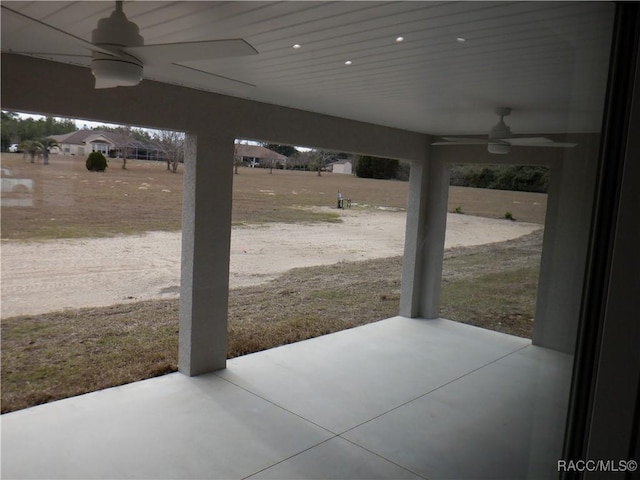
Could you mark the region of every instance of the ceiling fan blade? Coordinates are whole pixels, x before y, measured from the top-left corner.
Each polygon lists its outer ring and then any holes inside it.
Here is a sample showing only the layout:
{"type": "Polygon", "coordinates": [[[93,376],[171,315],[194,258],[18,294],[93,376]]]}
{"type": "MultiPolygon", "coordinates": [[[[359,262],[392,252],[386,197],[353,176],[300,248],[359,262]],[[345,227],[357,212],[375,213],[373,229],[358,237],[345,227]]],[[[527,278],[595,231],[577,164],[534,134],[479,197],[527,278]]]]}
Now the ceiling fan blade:
{"type": "Polygon", "coordinates": [[[558,147],[569,148],[574,147],[578,144],[572,143],[567,143],[555,142],[550,139],[542,137],[520,137],[516,138],[503,139],[503,141],[513,146],[545,147],[558,147]]]}
{"type": "Polygon", "coordinates": [[[88,41],[7,7],[1,4],[2,20],[2,50],[21,54],[45,56],[52,55],[82,55],[91,50],[113,55],[110,51],[97,46],[88,41]],[[43,50],[43,45],[56,45],[55,49],[43,50]]]}
{"type": "Polygon", "coordinates": [[[257,86],[251,83],[225,76],[187,66],[173,63],[172,66],[188,71],[214,78],[220,83],[224,84],[229,82],[235,84],[235,86],[251,87],[255,88],[257,86]]]}
{"type": "Polygon", "coordinates": [[[490,142],[486,139],[479,138],[453,137],[441,137],[447,142],[440,142],[432,143],[432,145],[450,145],[457,144],[478,145],[485,145],[490,142]]]}
{"type": "Polygon", "coordinates": [[[222,58],[254,55],[258,54],[256,49],[243,39],[227,39],[225,40],[218,40],[191,42],[160,44],[123,48],[124,51],[134,56],[142,61],[146,64],[157,63],[161,63],[165,64],[170,63],[217,59],[222,58]]]}
{"type": "Polygon", "coordinates": [[[553,142],[549,144],[533,145],[535,146],[546,147],[553,147],[568,148],[572,148],[577,146],[577,144],[575,143],[554,142],[553,142]]]}
{"type": "Polygon", "coordinates": [[[202,70],[191,67],[175,64],[157,64],[144,67],[144,78],[147,80],[179,85],[184,85],[188,84],[200,90],[222,93],[236,94],[242,92],[246,93],[250,89],[254,89],[256,85],[243,80],[215,74],[214,72],[202,70]]]}

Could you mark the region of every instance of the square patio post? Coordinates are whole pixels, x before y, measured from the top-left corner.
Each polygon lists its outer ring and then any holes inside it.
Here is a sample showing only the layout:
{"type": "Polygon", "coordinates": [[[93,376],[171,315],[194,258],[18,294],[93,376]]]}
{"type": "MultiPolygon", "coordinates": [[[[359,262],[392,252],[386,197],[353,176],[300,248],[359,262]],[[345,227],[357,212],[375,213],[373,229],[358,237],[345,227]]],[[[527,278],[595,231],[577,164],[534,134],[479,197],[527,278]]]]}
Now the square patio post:
{"type": "Polygon", "coordinates": [[[186,138],[183,203],[179,349],[179,372],[192,376],[226,368],[229,277],[234,136],[199,132],[197,136],[188,134],[186,138]]]}
{"type": "Polygon", "coordinates": [[[594,201],[594,188],[596,173],[599,138],[595,135],[583,135],[578,146],[564,153],[562,161],[552,164],[549,184],[544,236],[536,301],[535,319],[532,335],[532,344],[572,354],[574,350],[579,321],[591,221],[591,206],[594,201]]]}
{"type": "Polygon", "coordinates": [[[421,317],[430,319],[439,318],[441,282],[446,228],[449,174],[448,165],[431,157],[423,162],[411,164],[408,204],[400,306],[400,315],[408,317],[421,317]]]}

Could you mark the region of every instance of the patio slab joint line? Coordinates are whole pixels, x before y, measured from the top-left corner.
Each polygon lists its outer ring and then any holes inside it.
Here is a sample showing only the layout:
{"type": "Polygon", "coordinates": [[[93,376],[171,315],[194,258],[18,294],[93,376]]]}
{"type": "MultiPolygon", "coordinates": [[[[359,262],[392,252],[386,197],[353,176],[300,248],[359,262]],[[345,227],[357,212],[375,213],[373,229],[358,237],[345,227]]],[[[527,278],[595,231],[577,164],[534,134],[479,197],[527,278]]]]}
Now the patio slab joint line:
{"type": "Polygon", "coordinates": [[[251,390],[246,387],[237,384],[230,380],[219,375],[215,372],[213,372],[217,377],[235,386],[268,403],[277,407],[282,410],[326,431],[334,436],[333,438],[340,435],[337,433],[332,431],[327,428],[312,421],[297,413],[291,411],[281,405],[258,394],[251,390]]]}
{"type": "Polygon", "coordinates": [[[350,443],[355,446],[364,450],[380,458],[385,461],[394,465],[420,478],[425,480],[429,480],[428,478],[418,473],[413,471],[406,466],[389,459],[382,455],[368,448],[358,444],[353,441],[338,435],[337,437],[350,443]]]}
{"type": "Polygon", "coordinates": [[[409,404],[442,388],[480,370],[522,350],[532,345],[526,345],[499,357],[464,374],[451,380],[409,400],[371,418],[360,424],[350,428],[336,435],[347,440],[347,439],[341,436],[368,423],[409,404]]]}
{"type": "Polygon", "coordinates": [[[334,436],[300,451],[272,464],[250,474],[241,480],[245,480],[251,477],[278,465],[306,452],[323,444],[338,437],[338,435],[334,435],[334,436]]]}

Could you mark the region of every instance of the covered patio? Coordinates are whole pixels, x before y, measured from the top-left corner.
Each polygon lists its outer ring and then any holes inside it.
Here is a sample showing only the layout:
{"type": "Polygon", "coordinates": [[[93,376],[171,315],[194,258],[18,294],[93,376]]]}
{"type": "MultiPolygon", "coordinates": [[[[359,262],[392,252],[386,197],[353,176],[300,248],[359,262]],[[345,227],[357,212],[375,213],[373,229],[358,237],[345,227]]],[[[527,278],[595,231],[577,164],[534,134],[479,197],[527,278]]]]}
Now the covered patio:
{"type": "Polygon", "coordinates": [[[17,478],[553,478],[560,458],[618,458],[640,454],[637,344],[640,334],[636,313],[638,257],[637,192],[638,153],[638,95],[633,96],[640,21],[637,5],[617,6],[601,2],[130,2],[123,8],[153,43],[211,40],[211,33],[244,38],[260,53],[253,57],[144,66],[144,80],[138,86],[95,89],[84,39],[113,6],[103,2],[2,2],[2,108],[186,132],[183,209],[178,373],[2,415],[2,477],[17,478]],[[239,137],[410,161],[411,171],[399,317],[228,361],[226,357],[234,141],[239,137]],[[449,167],[454,163],[549,165],[551,176],[532,342],[439,318],[449,167]],[[499,107],[511,107],[515,135],[575,144],[575,148],[508,147],[511,153],[496,155],[486,145],[440,145],[443,136],[459,135],[485,141],[499,107]],[[40,37],[23,26],[52,26],[40,37]]]}
{"type": "Polygon", "coordinates": [[[571,369],[571,355],[532,345],[528,340],[441,319],[430,320],[395,317],[361,327],[230,360],[225,370],[191,378],[177,373],[3,415],[2,424],[3,478],[270,478],[274,479],[469,478],[482,479],[553,478],[559,458],[571,369]]]}

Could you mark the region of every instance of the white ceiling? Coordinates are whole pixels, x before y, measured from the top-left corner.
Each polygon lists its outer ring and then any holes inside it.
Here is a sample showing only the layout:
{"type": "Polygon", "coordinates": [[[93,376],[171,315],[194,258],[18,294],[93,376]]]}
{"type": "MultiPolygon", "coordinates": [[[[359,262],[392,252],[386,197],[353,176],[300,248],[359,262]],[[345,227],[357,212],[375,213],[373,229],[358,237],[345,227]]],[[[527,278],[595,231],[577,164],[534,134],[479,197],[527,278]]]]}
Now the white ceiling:
{"type": "MultiPolygon", "coordinates": [[[[508,121],[514,133],[552,133],[597,131],[600,127],[614,7],[612,3],[592,2],[299,2],[137,1],[125,2],[124,9],[129,19],[138,24],[146,44],[234,38],[244,38],[260,52],[257,56],[202,62],[188,62],[185,66],[145,67],[145,78],[419,132],[435,134],[485,134],[496,121],[493,108],[506,105],[515,109],[508,121]],[[395,42],[398,36],[405,37],[402,43],[395,42]]],[[[3,6],[89,41],[98,20],[111,14],[114,2],[1,2],[3,6]]],[[[87,55],[87,51],[68,41],[64,34],[46,34],[2,8],[2,51],[39,52],[42,57],[89,66],[89,58],[59,54],[87,55]]]]}

